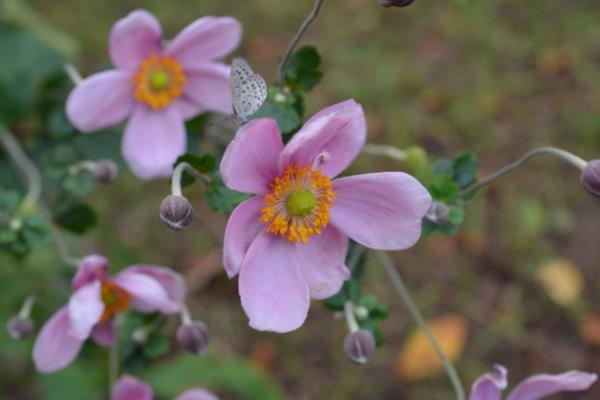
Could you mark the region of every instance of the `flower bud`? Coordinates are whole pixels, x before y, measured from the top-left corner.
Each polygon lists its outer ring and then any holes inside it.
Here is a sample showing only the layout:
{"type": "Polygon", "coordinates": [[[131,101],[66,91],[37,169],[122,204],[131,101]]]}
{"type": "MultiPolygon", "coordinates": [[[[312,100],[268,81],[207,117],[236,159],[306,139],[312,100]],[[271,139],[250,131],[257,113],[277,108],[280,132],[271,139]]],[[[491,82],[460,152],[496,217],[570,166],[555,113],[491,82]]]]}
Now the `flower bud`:
{"type": "Polygon", "coordinates": [[[379,0],[380,5],[384,7],[404,7],[408,6],[414,2],[414,0],[379,0]]]}
{"type": "Polygon", "coordinates": [[[160,216],[163,223],[168,227],[175,230],[180,230],[189,225],[193,221],[194,213],[193,207],[185,197],[174,195],[168,195],[162,202],[160,208],[160,216]]]}
{"type": "Polygon", "coordinates": [[[6,323],[6,328],[10,337],[15,340],[20,340],[27,337],[33,333],[34,327],[34,322],[29,318],[25,318],[18,316],[14,316],[6,323]]]}
{"type": "Polygon", "coordinates": [[[425,218],[435,224],[439,224],[445,222],[449,212],[449,208],[444,203],[433,201],[430,207],[425,216],[425,218]]]}
{"type": "Polygon", "coordinates": [[[118,168],[115,162],[111,160],[107,159],[102,159],[104,160],[99,160],[95,163],[93,172],[96,179],[99,183],[106,184],[113,182],[118,176],[118,168]]]}
{"type": "Polygon", "coordinates": [[[581,181],[585,189],[593,195],[600,197],[600,159],[596,159],[589,162],[584,168],[581,175],[581,181]]]}
{"type": "Polygon", "coordinates": [[[349,359],[358,364],[365,364],[375,351],[375,342],[371,333],[365,330],[358,330],[358,331],[348,334],[344,340],[344,349],[349,359]]]}
{"type": "Polygon", "coordinates": [[[206,325],[203,323],[198,321],[194,321],[190,323],[181,325],[177,330],[176,335],[179,344],[191,353],[196,355],[200,355],[206,351],[208,347],[209,341],[208,331],[206,325]]]}

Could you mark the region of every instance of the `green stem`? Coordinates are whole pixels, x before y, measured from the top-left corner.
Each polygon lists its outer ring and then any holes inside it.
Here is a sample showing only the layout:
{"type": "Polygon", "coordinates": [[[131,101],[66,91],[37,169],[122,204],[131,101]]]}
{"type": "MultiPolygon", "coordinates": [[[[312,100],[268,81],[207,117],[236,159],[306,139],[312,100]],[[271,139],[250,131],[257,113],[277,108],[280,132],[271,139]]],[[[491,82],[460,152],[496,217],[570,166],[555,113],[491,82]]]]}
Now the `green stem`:
{"type": "Polygon", "coordinates": [[[581,170],[587,165],[587,161],[567,151],[558,148],[550,147],[540,147],[530,151],[517,160],[503,167],[497,171],[487,176],[463,190],[462,195],[465,196],[475,192],[507,174],[517,169],[531,159],[541,155],[551,155],[557,157],[581,170]]]}
{"type": "Polygon", "coordinates": [[[388,275],[394,288],[402,301],[406,306],[415,322],[424,333],[442,362],[456,394],[457,400],[465,400],[465,394],[463,386],[456,370],[449,358],[447,357],[438,341],[436,339],[409,292],[401,277],[395,268],[391,259],[387,253],[382,251],[376,251],[376,254],[382,266],[388,275]]]}
{"type": "Polygon", "coordinates": [[[172,195],[178,196],[182,196],[182,189],[181,185],[182,175],[185,170],[192,175],[206,184],[210,184],[210,179],[206,176],[195,169],[193,166],[186,162],[180,162],[175,168],[172,175],[171,184],[171,191],[172,195]]]}
{"type": "Polygon", "coordinates": [[[297,32],[288,46],[284,56],[281,61],[278,68],[277,84],[280,86],[283,86],[284,80],[285,69],[289,60],[294,50],[298,44],[300,40],[311,24],[315,20],[318,15],[321,8],[325,0],[316,0],[314,5],[312,9],[305,19],[297,32]]]}
{"type": "Polygon", "coordinates": [[[110,346],[109,351],[108,359],[109,367],[108,375],[109,381],[109,392],[110,394],[114,385],[117,380],[119,371],[119,353],[118,340],[114,340],[116,341],[110,346]]]}
{"type": "Polygon", "coordinates": [[[358,323],[357,323],[354,311],[354,304],[350,301],[346,301],[344,305],[344,313],[349,332],[352,333],[356,332],[360,329],[358,323]]]}
{"type": "Polygon", "coordinates": [[[35,205],[39,200],[41,196],[42,184],[41,174],[37,168],[24,152],[18,141],[10,131],[0,124],[0,142],[22,174],[26,183],[27,193],[23,201],[26,206],[35,205]]]}

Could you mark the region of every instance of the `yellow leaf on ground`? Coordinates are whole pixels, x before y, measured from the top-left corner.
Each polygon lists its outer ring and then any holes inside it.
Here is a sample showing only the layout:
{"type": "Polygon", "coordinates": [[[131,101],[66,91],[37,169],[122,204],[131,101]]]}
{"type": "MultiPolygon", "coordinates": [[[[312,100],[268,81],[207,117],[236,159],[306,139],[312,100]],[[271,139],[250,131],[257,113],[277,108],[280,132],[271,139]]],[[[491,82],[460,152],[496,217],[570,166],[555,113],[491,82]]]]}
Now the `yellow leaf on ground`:
{"type": "MultiPolygon", "coordinates": [[[[396,364],[396,372],[402,378],[409,381],[414,381],[438,374],[439,372],[443,371],[443,365],[427,338],[419,329],[409,336],[398,356],[396,364]]],[[[454,362],[460,358],[467,340],[467,321],[463,317],[453,314],[448,315],[428,321],[429,326],[440,345],[450,360],[454,362]]]]}
{"type": "Polygon", "coordinates": [[[568,260],[562,259],[554,259],[544,263],[537,269],[537,279],[551,299],[557,303],[564,306],[570,304],[580,297],[583,287],[584,279],[580,271],[573,263],[568,260]]]}

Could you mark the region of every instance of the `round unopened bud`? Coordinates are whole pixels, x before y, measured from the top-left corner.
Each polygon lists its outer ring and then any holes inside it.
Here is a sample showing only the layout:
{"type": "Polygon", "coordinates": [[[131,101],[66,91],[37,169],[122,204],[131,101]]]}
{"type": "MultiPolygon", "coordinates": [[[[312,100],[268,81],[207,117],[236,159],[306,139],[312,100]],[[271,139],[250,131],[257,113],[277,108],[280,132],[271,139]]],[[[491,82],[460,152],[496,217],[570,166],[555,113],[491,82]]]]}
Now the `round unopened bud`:
{"type": "Polygon", "coordinates": [[[379,0],[380,5],[384,7],[404,7],[408,6],[414,2],[414,0],[379,0]]]}
{"type": "Polygon", "coordinates": [[[95,161],[94,170],[93,172],[96,179],[99,183],[106,184],[110,183],[116,180],[119,172],[116,164],[114,161],[106,159],[95,161]]]}
{"type": "Polygon", "coordinates": [[[344,349],[349,359],[358,364],[365,364],[375,351],[375,347],[376,347],[374,339],[371,333],[365,330],[358,330],[358,331],[348,334],[344,340],[344,349]]]}
{"type": "Polygon", "coordinates": [[[600,159],[596,159],[589,162],[584,168],[581,175],[581,181],[585,189],[590,193],[596,196],[600,196],[600,159]]]}
{"type": "Polygon", "coordinates": [[[34,322],[29,318],[25,318],[18,316],[13,317],[7,322],[6,327],[8,333],[11,338],[15,340],[20,340],[29,336],[33,333],[34,327],[34,322]]]}
{"type": "Polygon", "coordinates": [[[199,321],[194,321],[190,323],[181,325],[177,330],[176,335],[179,344],[191,353],[198,355],[200,355],[207,350],[209,342],[208,330],[205,324],[199,321]]]}
{"type": "Polygon", "coordinates": [[[425,218],[433,223],[438,224],[445,222],[447,217],[448,217],[449,209],[447,205],[441,202],[433,201],[430,207],[425,216],[425,218]]]}
{"type": "Polygon", "coordinates": [[[189,225],[193,221],[194,213],[193,207],[185,197],[176,195],[168,195],[162,202],[160,208],[160,216],[163,223],[168,227],[175,230],[180,230],[189,225]]]}

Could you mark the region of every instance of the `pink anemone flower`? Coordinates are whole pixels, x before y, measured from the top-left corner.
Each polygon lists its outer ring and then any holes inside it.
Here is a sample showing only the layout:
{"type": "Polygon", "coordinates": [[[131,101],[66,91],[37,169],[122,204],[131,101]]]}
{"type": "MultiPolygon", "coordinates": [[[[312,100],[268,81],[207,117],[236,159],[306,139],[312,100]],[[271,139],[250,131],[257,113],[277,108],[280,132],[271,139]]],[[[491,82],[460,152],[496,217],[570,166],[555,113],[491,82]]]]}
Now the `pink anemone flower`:
{"type": "Polygon", "coordinates": [[[55,371],[65,367],[75,359],[85,341],[90,337],[97,343],[103,346],[110,346],[115,339],[114,319],[117,313],[128,308],[144,313],[157,312],[172,314],[179,312],[185,296],[185,285],[182,276],[166,267],[137,265],[126,268],[114,276],[108,276],[108,260],[101,256],[94,255],[86,257],[82,260],[72,281],[73,293],[70,298],[68,304],[59,309],[44,325],[36,339],[33,350],[33,359],[37,370],[46,373],[55,371]]]}
{"type": "Polygon", "coordinates": [[[76,86],[67,100],[66,111],[69,119],[81,132],[94,132],[119,123],[129,118],[122,141],[122,155],[134,173],[142,179],[150,179],[168,176],[175,159],[186,151],[186,133],[183,121],[207,110],[231,115],[233,109],[229,85],[230,67],[214,60],[221,59],[235,49],[240,42],[241,28],[237,20],[230,17],[201,17],[185,28],[171,41],[164,45],[161,26],[156,17],[144,10],[136,10],[114,24],[109,38],[109,54],[116,69],[109,70],[92,75],[76,86]]]}
{"type": "MultiPolygon", "coordinates": [[[[111,400],[153,400],[154,397],[152,388],[141,380],[131,376],[125,375],[116,382],[112,389],[111,400]]],[[[206,390],[199,388],[195,388],[186,391],[173,400],[219,400],[216,396],[206,390]]]]}
{"type": "Polygon", "coordinates": [[[348,177],[336,178],[360,153],[366,138],[366,121],[361,106],[351,99],[323,110],[314,115],[284,147],[279,129],[273,119],[257,119],[246,124],[240,128],[224,154],[220,167],[225,183],[231,189],[256,195],[242,203],[233,211],[227,225],[224,241],[224,267],[231,278],[239,273],[239,289],[242,305],[249,318],[250,326],[258,330],[286,332],[296,329],[305,321],[311,299],[324,299],[336,293],[350,274],[344,262],[350,238],[367,247],[384,250],[398,250],[412,247],[420,237],[422,218],[430,207],[431,197],[425,188],[412,176],[401,172],[372,173],[348,177]]]}
{"type": "MultiPolygon", "coordinates": [[[[583,391],[588,389],[597,379],[597,374],[582,372],[573,370],[560,374],[553,375],[547,374],[538,374],[530,377],[523,381],[514,388],[507,398],[507,400],[538,400],[556,394],[563,392],[583,391]]],[[[469,400],[502,400],[502,392],[507,386],[507,370],[503,366],[495,365],[496,371],[486,373],[477,379],[473,385],[469,400]]]]}

